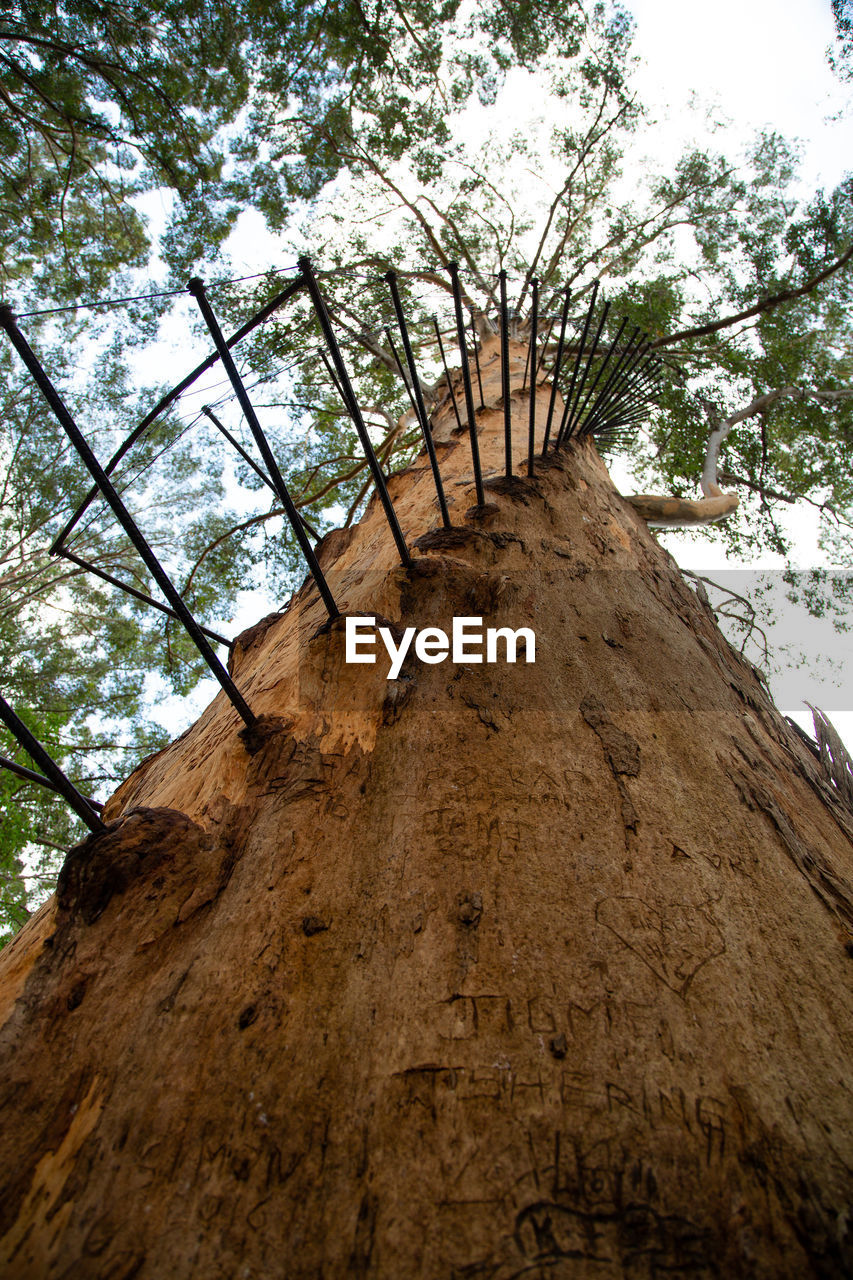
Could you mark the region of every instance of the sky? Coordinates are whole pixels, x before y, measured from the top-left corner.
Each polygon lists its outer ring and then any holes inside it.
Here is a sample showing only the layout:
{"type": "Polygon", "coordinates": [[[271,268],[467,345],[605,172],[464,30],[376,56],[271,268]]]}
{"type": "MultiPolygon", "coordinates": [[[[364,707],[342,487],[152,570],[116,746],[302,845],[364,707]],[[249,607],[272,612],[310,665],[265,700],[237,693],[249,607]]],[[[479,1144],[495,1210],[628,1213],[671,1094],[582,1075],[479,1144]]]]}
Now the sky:
{"type": "MultiPolygon", "coordinates": [[[[730,150],[747,145],[758,129],[772,129],[801,142],[801,171],[808,186],[835,186],[853,154],[853,118],[850,89],[839,86],[827,63],[826,52],[834,33],[830,0],[716,0],[714,5],[690,5],[681,0],[626,0],[636,22],[634,51],[641,60],[634,79],[640,100],[647,104],[656,123],[643,139],[648,161],[662,169],[692,143],[730,150]]],[[[811,702],[827,711],[853,752],[853,681],[847,641],[828,624],[790,607],[779,593],[769,639],[783,670],[769,678],[778,706],[811,730],[811,718],[804,702],[811,702]]],[[[683,567],[716,577],[747,596],[758,586],[753,569],[726,558],[713,540],[667,532],[660,539],[683,567]]],[[[283,258],[279,244],[249,215],[231,249],[239,272],[261,269],[283,258]]],[[[178,732],[204,707],[213,690],[206,681],[190,700],[163,698],[160,713],[171,728],[178,732]]],[[[793,515],[798,568],[822,563],[816,540],[816,521],[808,511],[793,515]]],[[[248,591],[239,602],[234,632],[277,605],[248,591]]],[[[617,485],[626,493],[634,490],[630,477],[616,465],[612,470],[617,485]]],[[[769,554],[761,566],[772,572],[782,568],[782,560],[769,554]]]]}
{"type": "Polygon", "coordinates": [[[772,127],[788,137],[800,137],[804,140],[803,171],[806,178],[834,184],[850,161],[853,117],[830,124],[828,118],[849,103],[849,91],[840,88],[827,63],[824,50],[832,43],[834,30],[830,0],[715,0],[714,5],[694,5],[672,0],[626,0],[636,20],[635,51],[646,63],[635,78],[642,100],[656,103],[670,118],[661,127],[666,138],[688,137],[692,126],[685,110],[693,94],[715,109],[715,116],[746,136],[759,128],[772,127]]]}

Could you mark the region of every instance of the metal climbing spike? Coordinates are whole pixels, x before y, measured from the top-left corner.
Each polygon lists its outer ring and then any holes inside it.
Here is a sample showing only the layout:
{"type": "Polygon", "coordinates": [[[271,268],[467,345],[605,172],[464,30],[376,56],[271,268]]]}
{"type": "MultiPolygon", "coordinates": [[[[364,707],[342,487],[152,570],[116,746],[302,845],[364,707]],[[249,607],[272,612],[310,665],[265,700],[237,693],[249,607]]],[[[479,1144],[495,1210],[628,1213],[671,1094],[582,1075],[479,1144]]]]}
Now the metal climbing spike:
{"type": "Polygon", "coordinates": [[[251,726],[255,720],[254,714],[222,664],[122,501],[18,327],[9,307],[0,307],[0,322],[63,429],[146,566],[195,644],[204,660],[245,723],[251,726]]]}
{"type": "MultiPolygon", "coordinates": [[[[0,718],[19,743],[44,773],[47,785],[61,795],[93,833],[103,832],[106,828],[98,813],[82,795],[1,695],[0,696],[0,718]]],[[[42,780],[35,774],[35,780],[42,780]]]]}
{"type": "Polygon", "coordinates": [[[309,258],[303,256],[297,262],[304,278],[344,396],[344,402],[351,414],[393,538],[403,566],[410,567],[411,557],[387,488],[386,482],[372,446],[330,319],[309,258]]]}
{"type": "Polygon", "coordinates": [[[333,619],[340,614],[313,549],[307,537],[297,509],[288,491],[272,451],[255,412],[207,297],[203,283],[199,278],[189,280],[188,288],[195,298],[219,354],[244,416],[260,452],[270,479],[281,502],[327,611],[333,619]]]}
{"type": "Polygon", "coordinates": [[[461,360],[463,383],[476,492],[478,505],[482,507],[485,503],[485,495],[483,485],[476,420],[475,415],[469,365],[465,337],[464,322],[462,312],[462,301],[457,262],[447,263],[451,277],[458,342],[461,360]]]}

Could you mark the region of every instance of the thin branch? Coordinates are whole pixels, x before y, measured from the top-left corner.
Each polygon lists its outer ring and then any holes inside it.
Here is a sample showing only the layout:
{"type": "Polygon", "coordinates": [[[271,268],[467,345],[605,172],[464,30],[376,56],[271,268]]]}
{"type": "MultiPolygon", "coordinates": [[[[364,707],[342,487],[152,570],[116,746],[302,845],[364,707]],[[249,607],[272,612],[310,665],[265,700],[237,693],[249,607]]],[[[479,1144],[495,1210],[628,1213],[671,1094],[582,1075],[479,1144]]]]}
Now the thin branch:
{"type": "Polygon", "coordinates": [[[701,479],[702,490],[706,497],[719,496],[720,492],[717,477],[717,469],[720,450],[732,427],[754,416],[766,413],[778,400],[786,398],[804,401],[809,399],[828,404],[837,403],[853,397],[853,387],[836,390],[812,390],[793,385],[789,385],[757,396],[744,408],[724,419],[720,418],[715,406],[706,400],[701,400],[712,427],[707,444],[701,479]]]}
{"type": "Polygon", "coordinates": [[[793,505],[803,502],[831,515],[837,524],[853,529],[853,522],[846,520],[832,503],[819,501],[802,494],[792,495],[759,483],[748,478],[726,471],[720,471],[719,478],[722,483],[744,487],[758,493],[763,497],[793,505]]]}
{"type": "Polygon", "coordinates": [[[711,323],[680,331],[669,336],[658,338],[651,343],[653,349],[671,345],[676,342],[712,334],[739,322],[770,310],[783,303],[795,300],[806,295],[847,264],[853,257],[853,242],[842,255],[821,272],[796,289],[789,289],[768,297],[746,310],[711,323]]]}
{"type": "Polygon", "coordinates": [[[753,633],[757,632],[760,636],[764,663],[769,660],[769,642],[766,632],[757,622],[757,610],[751,601],[729,587],[723,585],[706,576],[683,568],[682,574],[697,583],[697,594],[716,615],[721,615],[740,623],[745,633],[740,649],[741,655],[753,633]],[[747,616],[741,613],[731,612],[722,604],[715,609],[708,599],[705,585],[710,586],[742,605],[747,616]]]}

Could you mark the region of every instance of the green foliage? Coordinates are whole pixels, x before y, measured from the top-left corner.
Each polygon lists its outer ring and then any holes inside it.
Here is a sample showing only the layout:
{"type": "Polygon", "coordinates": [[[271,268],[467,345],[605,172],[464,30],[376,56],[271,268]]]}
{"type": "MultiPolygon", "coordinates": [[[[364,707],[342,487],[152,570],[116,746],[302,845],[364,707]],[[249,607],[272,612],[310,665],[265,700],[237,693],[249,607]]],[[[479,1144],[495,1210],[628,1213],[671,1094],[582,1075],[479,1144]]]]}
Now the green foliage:
{"type": "Polygon", "coordinates": [[[847,80],[853,79],[853,3],[849,0],[832,0],[832,10],[836,28],[836,45],[829,53],[830,64],[838,76],[847,80]]]}
{"type": "Polygon", "coordinates": [[[61,5],[21,0],[0,14],[0,42],[4,71],[4,111],[0,134],[0,198],[3,210],[3,258],[6,289],[27,283],[37,297],[75,296],[81,289],[103,291],[118,267],[145,265],[150,245],[144,222],[132,200],[142,192],[163,185],[185,198],[210,188],[221,172],[222,156],[212,143],[216,130],[237,113],[249,89],[245,64],[239,49],[240,29],[227,6],[210,6],[197,0],[159,6],[157,13],[132,1],[121,6],[87,0],[61,5]]]}
{"type": "Polygon", "coordinates": [[[459,0],[417,0],[407,7],[346,0],[307,3],[303,0],[163,0],[153,8],[128,0],[115,4],[92,0],[61,4],[18,0],[0,13],[4,111],[0,125],[0,203],[4,292],[25,288],[41,301],[104,291],[117,269],[146,265],[152,247],[139,196],[161,188],[172,193],[172,213],[159,241],[159,251],[183,284],[192,263],[215,255],[241,207],[257,207],[274,229],[284,227],[295,199],[311,199],[342,164],[335,139],[356,135],[380,162],[416,152],[425,167],[448,136],[444,116],[476,91],[488,98],[509,66],[534,64],[554,38],[576,43],[584,24],[575,4],[562,0],[519,8],[489,0],[465,20],[458,18],[459,0]]]}

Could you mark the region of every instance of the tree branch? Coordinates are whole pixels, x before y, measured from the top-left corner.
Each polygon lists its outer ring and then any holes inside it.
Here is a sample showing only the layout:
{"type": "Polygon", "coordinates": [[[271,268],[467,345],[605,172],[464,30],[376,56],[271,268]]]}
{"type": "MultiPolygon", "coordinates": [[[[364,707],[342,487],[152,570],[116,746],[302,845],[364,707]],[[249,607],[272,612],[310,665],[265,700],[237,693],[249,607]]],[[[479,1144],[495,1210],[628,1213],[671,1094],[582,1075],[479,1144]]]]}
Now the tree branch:
{"type": "Polygon", "coordinates": [[[752,307],[718,321],[688,329],[682,330],[674,334],[656,339],[651,343],[652,349],[671,345],[677,342],[709,335],[740,322],[768,311],[783,303],[795,300],[806,295],[847,264],[853,257],[853,242],[845,252],[829,266],[798,288],[786,290],[766,298],[752,307]]]}
{"type": "Polygon", "coordinates": [[[720,449],[733,426],[754,416],[764,413],[779,400],[785,398],[804,400],[812,399],[822,403],[836,403],[853,397],[853,387],[834,390],[811,390],[793,385],[789,385],[757,396],[743,409],[721,420],[714,406],[703,398],[701,402],[712,425],[707,444],[701,479],[701,487],[705,497],[715,497],[720,495],[717,472],[720,449]]]}
{"type": "Polygon", "coordinates": [[[838,524],[853,529],[853,522],[844,519],[833,504],[828,502],[821,502],[802,494],[794,495],[785,493],[742,476],[727,471],[723,471],[718,474],[721,482],[731,485],[741,486],[759,493],[764,497],[791,505],[795,505],[799,502],[804,502],[815,507],[819,511],[826,512],[833,517],[838,524]]]}

